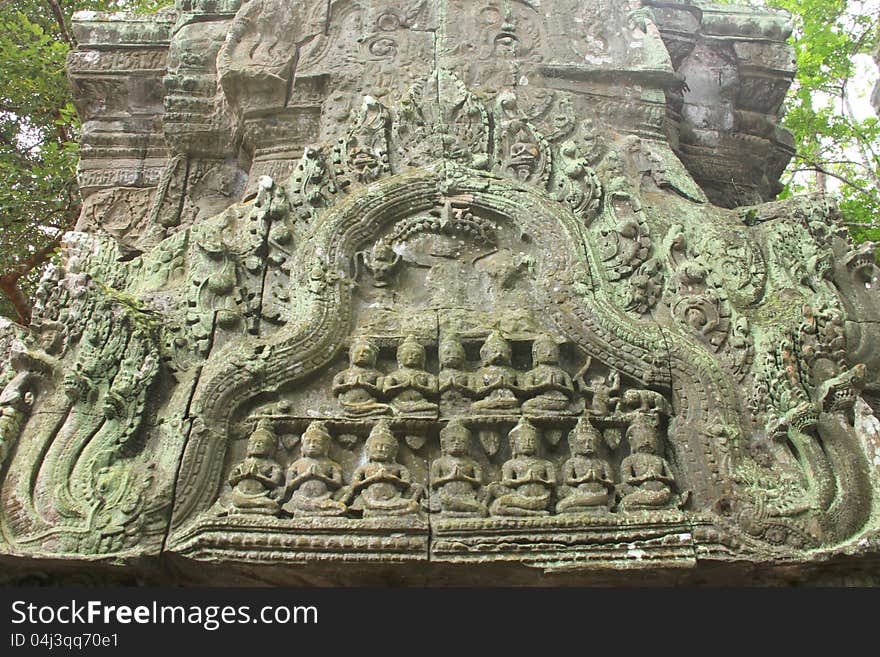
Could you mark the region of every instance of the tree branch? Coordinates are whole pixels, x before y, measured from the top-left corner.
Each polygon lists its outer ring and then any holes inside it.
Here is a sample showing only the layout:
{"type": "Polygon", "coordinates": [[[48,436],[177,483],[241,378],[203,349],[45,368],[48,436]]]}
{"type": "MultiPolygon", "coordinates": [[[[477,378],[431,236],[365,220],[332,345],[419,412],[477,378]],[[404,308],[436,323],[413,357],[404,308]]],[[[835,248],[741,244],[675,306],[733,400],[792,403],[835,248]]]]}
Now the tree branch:
{"type": "Polygon", "coordinates": [[[30,323],[31,315],[31,305],[21,290],[18,285],[18,279],[10,280],[5,277],[0,277],[0,290],[10,301],[16,313],[17,317],[15,318],[17,323],[26,326],[30,323]]]}
{"type": "Polygon", "coordinates": [[[71,228],[76,217],[69,217],[66,225],[61,228],[53,239],[42,247],[31,254],[22,262],[1,275],[0,276],[0,290],[11,302],[18,316],[16,321],[25,326],[29,324],[31,316],[31,304],[20,289],[19,280],[30,272],[46,263],[58,248],[65,232],[71,228]]]}
{"type": "Polygon", "coordinates": [[[791,173],[806,172],[812,172],[821,173],[832,177],[848,185],[863,194],[870,196],[876,196],[876,192],[868,189],[857,184],[851,180],[841,175],[828,170],[820,166],[814,164],[813,166],[804,167],[790,171],[791,173]]]}
{"type": "Polygon", "coordinates": [[[76,48],[76,43],[68,31],[63,11],[59,2],[59,0],[47,0],[47,2],[59,27],[60,33],[63,40],[72,48],[76,48]]]}

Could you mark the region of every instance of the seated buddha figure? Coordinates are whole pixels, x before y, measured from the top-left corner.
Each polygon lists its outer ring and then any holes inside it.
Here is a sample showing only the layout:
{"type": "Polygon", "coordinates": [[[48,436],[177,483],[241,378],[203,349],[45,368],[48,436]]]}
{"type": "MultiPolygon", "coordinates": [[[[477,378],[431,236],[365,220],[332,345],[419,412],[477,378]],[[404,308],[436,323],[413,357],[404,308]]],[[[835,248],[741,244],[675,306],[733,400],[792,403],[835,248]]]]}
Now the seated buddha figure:
{"type": "Polygon", "coordinates": [[[376,347],[369,339],[361,337],[353,341],[350,350],[350,367],[334,375],[332,386],[333,393],[338,397],[345,414],[351,417],[366,417],[387,414],[390,410],[388,405],[377,401],[382,391],[382,373],[375,368],[378,351],[376,347]]]}
{"type": "Polygon", "coordinates": [[[344,514],[346,510],[345,504],[333,498],[341,492],[343,484],[343,478],[341,466],[328,456],[332,439],[323,422],[315,421],[308,426],[301,439],[302,456],[289,466],[287,476],[287,488],[289,499],[284,508],[296,515],[313,515],[336,516],[344,514]]]}
{"type": "Polygon", "coordinates": [[[434,417],[439,409],[435,400],[438,393],[438,378],[425,370],[425,348],[411,335],[398,345],[397,354],[398,369],[383,378],[383,388],[392,408],[397,415],[434,417]]]}
{"type": "Polygon", "coordinates": [[[380,420],[372,429],[366,443],[367,462],[357,468],[354,473],[347,499],[354,500],[350,507],[355,510],[362,510],[364,517],[409,515],[419,513],[420,508],[419,500],[425,491],[421,485],[414,483],[407,468],[396,461],[398,442],[391,430],[387,420],[380,420]]]}
{"type": "Polygon", "coordinates": [[[478,462],[470,456],[471,432],[458,420],[452,420],[440,431],[441,456],[432,462],[430,473],[431,477],[431,485],[442,515],[464,517],[481,517],[487,515],[487,507],[482,501],[483,472],[478,462]]]}
{"type": "Polygon", "coordinates": [[[278,442],[274,432],[260,424],[248,438],[246,458],[231,470],[228,481],[232,488],[232,504],[235,512],[249,514],[276,515],[280,510],[279,498],[282,492],[284,479],[282,467],[275,458],[278,442]]]}
{"type": "Polygon", "coordinates": [[[438,356],[440,365],[439,382],[439,389],[442,400],[445,404],[458,405],[464,398],[472,396],[471,375],[465,370],[466,354],[461,342],[455,336],[446,336],[441,341],[438,348],[438,356]]]}
{"type": "Polygon", "coordinates": [[[556,506],[557,513],[594,513],[607,511],[613,502],[614,486],[611,470],[607,461],[599,457],[598,450],[602,440],[600,433],[591,423],[586,416],[580,418],[576,426],[569,435],[569,443],[572,456],[563,464],[559,494],[560,499],[556,506]]]}
{"type": "Polygon", "coordinates": [[[522,405],[523,411],[531,414],[548,415],[571,414],[570,403],[574,396],[574,385],[570,375],[559,366],[559,346],[548,336],[541,336],[534,341],[532,349],[534,367],[519,376],[519,387],[524,394],[530,397],[522,405]]]}
{"type": "Polygon", "coordinates": [[[551,462],[537,456],[540,434],[537,428],[524,417],[509,435],[512,452],[512,457],[502,465],[502,478],[500,482],[490,485],[489,492],[494,499],[490,506],[491,515],[512,516],[538,516],[550,514],[551,499],[556,483],[555,469],[551,462]]]}
{"type": "Polygon", "coordinates": [[[516,396],[517,386],[517,372],[511,365],[511,347],[498,331],[493,331],[485,341],[480,350],[482,367],[475,372],[473,379],[474,393],[478,400],[471,405],[475,411],[494,413],[506,413],[516,411],[519,407],[519,402],[516,396]]]}
{"type": "Polygon", "coordinates": [[[674,479],[669,463],[662,457],[656,419],[647,414],[637,414],[634,420],[627,429],[626,436],[631,452],[621,463],[620,490],[623,496],[619,508],[626,510],[633,510],[666,507],[672,502],[674,479]]]}

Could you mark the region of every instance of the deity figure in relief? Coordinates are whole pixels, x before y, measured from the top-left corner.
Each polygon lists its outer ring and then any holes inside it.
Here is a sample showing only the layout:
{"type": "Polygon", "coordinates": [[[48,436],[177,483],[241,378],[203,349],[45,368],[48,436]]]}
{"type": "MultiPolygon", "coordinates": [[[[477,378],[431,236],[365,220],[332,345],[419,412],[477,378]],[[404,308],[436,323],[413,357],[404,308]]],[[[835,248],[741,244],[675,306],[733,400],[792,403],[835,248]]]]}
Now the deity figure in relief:
{"type": "Polygon", "coordinates": [[[431,485],[443,516],[478,517],[487,515],[487,509],[482,499],[483,472],[478,462],[470,456],[471,432],[458,420],[452,420],[441,430],[440,437],[442,455],[431,464],[431,485]]]}
{"type": "Polygon", "coordinates": [[[239,513],[251,514],[274,515],[280,511],[279,499],[284,480],[282,467],[275,458],[278,444],[277,437],[267,426],[259,425],[248,438],[246,458],[233,468],[227,480],[232,487],[232,508],[239,513]]]}
{"type": "Polygon", "coordinates": [[[671,503],[673,496],[674,476],[668,463],[661,455],[661,449],[656,419],[647,414],[638,414],[626,431],[626,438],[629,443],[631,452],[622,462],[620,477],[621,483],[620,490],[623,496],[620,505],[622,510],[633,510],[665,507],[671,503]]]}
{"type": "Polygon", "coordinates": [[[556,476],[554,466],[550,461],[537,456],[541,432],[524,417],[509,435],[512,452],[512,457],[502,465],[502,478],[500,482],[490,485],[489,492],[494,499],[490,506],[491,515],[514,516],[534,516],[549,515],[553,493],[556,485],[556,476]]]}
{"type": "Polygon", "coordinates": [[[523,411],[530,414],[543,415],[552,415],[571,414],[570,405],[575,393],[571,376],[559,366],[560,355],[558,345],[548,336],[541,336],[534,341],[532,349],[533,357],[533,368],[520,376],[519,386],[523,393],[531,397],[521,404],[523,411]]]}
{"type": "Polygon", "coordinates": [[[411,334],[398,346],[397,353],[398,369],[383,378],[383,391],[396,415],[435,417],[439,407],[434,400],[438,393],[438,378],[425,370],[426,350],[411,334]]]}
{"type": "Polygon", "coordinates": [[[301,438],[302,456],[288,467],[287,488],[290,499],[284,507],[295,515],[323,515],[336,516],[344,514],[346,510],[345,504],[335,499],[343,485],[342,467],[328,456],[332,438],[323,422],[315,421],[310,424],[301,438]]]}
{"type": "Polygon", "coordinates": [[[515,412],[519,407],[519,401],[516,396],[517,389],[517,372],[511,365],[511,347],[498,331],[493,331],[485,341],[480,350],[482,367],[474,374],[474,394],[479,399],[472,404],[473,411],[495,413],[506,413],[515,412]]]}
{"type": "Polygon", "coordinates": [[[598,430],[590,422],[588,417],[583,416],[569,435],[569,443],[572,456],[563,464],[559,494],[560,499],[556,507],[557,513],[595,513],[609,510],[614,498],[614,485],[611,470],[607,461],[599,456],[598,451],[602,441],[602,437],[598,430]]]}
{"type": "Polygon", "coordinates": [[[372,341],[364,337],[353,340],[350,350],[350,367],[334,375],[332,391],[338,397],[345,414],[351,417],[367,417],[388,414],[390,410],[389,405],[377,401],[382,392],[382,374],[376,367],[378,350],[372,341]]]}
{"type": "Polygon", "coordinates": [[[408,469],[396,461],[399,444],[390,427],[388,420],[380,420],[372,429],[366,443],[367,462],[357,468],[353,476],[351,487],[346,497],[352,501],[350,508],[363,511],[364,517],[387,516],[399,516],[419,513],[421,506],[419,502],[424,493],[424,488],[413,481],[408,469]]]}

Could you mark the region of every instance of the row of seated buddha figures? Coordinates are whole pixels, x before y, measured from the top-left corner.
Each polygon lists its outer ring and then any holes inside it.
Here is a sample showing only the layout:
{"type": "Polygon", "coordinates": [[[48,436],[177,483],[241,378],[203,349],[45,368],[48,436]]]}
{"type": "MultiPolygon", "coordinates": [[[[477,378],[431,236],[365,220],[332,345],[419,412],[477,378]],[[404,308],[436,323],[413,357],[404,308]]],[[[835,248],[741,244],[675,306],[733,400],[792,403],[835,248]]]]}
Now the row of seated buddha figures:
{"type": "Polygon", "coordinates": [[[620,497],[619,510],[655,509],[669,507],[674,501],[675,480],[669,465],[662,456],[656,421],[649,415],[637,414],[625,433],[631,450],[621,463],[619,483],[615,483],[611,467],[600,455],[601,435],[585,415],[568,435],[571,454],[558,474],[552,462],[538,455],[542,432],[525,417],[508,433],[512,457],[502,464],[500,481],[486,483],[482,465],[471,455],[471,432],[460,420],[452,419],[440,432],[441,454],[430,466],[430,498],[422,485],[414,482],[408,469],[397,461],[398,442],[386,419],[374,425],[366,442],[366,462],[358,467],[346,485],[341,466],[328,456],[332,438],[323,422],[313,421],[302,435],[301,457],[288,466],[286,476],[276,457],[278,439],[267,427],[258,427],[249,437],[247,457],[230,472],[233,510],[238,513],[278,515],[283,510],[295,516],[340,516],[352,513],[370,517],[418,514],[425,508],[443,515],[464,517],[503,516],[544,516],[556,513],[599,513],[611,511],[620,497]]]}
{"type": "Polygon", "coordinates": [[[425,349],[413,336],[409,336],[397,347],[397,369],[387,375],[375,368],[379,348],[368,338],[356,338],[350,347],[350,367],[336,374],[333,380],[333,391],[347,416],[358,418],[390,414],[417,417],[435,417],[438,411],[438,399],[457,401],[464,399],[472,400],[471,407],[476,414],[517,414],[520,410],[531,415],[572,415],[575,389],[571,376],[561,368],[559,346],[548,336],[539,336],[532,344],[533,367],[525,372],[518,372],[511,364],[512,355],[510,343],[494,330],[483,343],[480,350],[481,366],[474,372],[466,370],[466,350],[456,337],[446,337],[439,345],[440,376],[425,371],[425,349]]]}
{"type": "Polygon", "coordinates": [[[620,482],[616,485],[609,462],[600,456],[601,435],[586,416],[580,418],[568,438],[571,454],[558,474],[553,462],[538,455],[541,431],[524,417],[508,435],[512,456],[502,465],[500,481],[484,485],[482,468],[469,452],[471,433],[459,420],[452,420],[441,432],[441,455],[431,466],[431,508],[445,516],[545,516],[553,513],[602,513],[611,511],[620,496],[619,509],[627,511],[666,508],[675,501],[675,480],[668,462],[662,457],[656,421],[648,415],[636,415],[626,434],[631,452],[621,461],[620,482]]]}
{"type": "Polygon", "coordinates": [[[349,484],[345,485],[342,467],[329,456],[332,438],[324,422],[316,421],[311,423],[301,437],[301,457],[289,465],[286,474],[276,457],[278,439],[270,429],[261,425],[249,437],[246,458],[234,467],[228,480],[232,488],[232,506],[235,513],[277,515],[283,510],[297,516],[341,516],[353,511],[366,517],[416,514],[421,511],[425,488],[414,482],[407,468],[397,462],[398,442],[387,420],[382,420],[372,428],[365,445],[367,461],[356,469],[349,484]]]}

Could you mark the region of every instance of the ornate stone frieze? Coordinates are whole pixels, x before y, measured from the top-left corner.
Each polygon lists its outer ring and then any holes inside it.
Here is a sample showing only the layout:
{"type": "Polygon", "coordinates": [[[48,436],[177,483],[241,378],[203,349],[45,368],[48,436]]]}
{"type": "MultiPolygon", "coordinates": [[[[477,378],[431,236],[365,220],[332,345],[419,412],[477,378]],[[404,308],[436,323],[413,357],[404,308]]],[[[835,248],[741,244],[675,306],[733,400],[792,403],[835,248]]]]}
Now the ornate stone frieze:
{"type": "Polygon", "coordinates": [[[176,555],[183,564],[216,561],[254,569],[320,562],[384,563],[405,573],[409,561],[578,573],[643,568],[665,571],[714,563],[765,565],[829,560],[877,551],[878,489],[876,411],[880,404],[878,273],[870,246],[853,246],[825,201],[806,198],[766,203],[783,160],[775,111],[791,73],[781,60],[786,29],[780,16],[686,3],[618,2],[309,1],[252,0],[246,3],[180,3],[149,20],[99,15],[79,18],[81,49],[71,56],[71,74],[84,126],[83,169],[109,166],[115,151],[87,150],[105,137],[123,162],[140,134],[139,177],[84,184],[84,214],[39,288],[30,328],[3,332],[0,407],[0,550],[13,557],[128,561],[176,555]],[[105,78],[147,87],[104,109],[105,78]],[[101,130],[118,118],[114,111],[140,117],[118,136],[101,130]],[[729,113],[756,120],[728,124],[729,113]]]}

